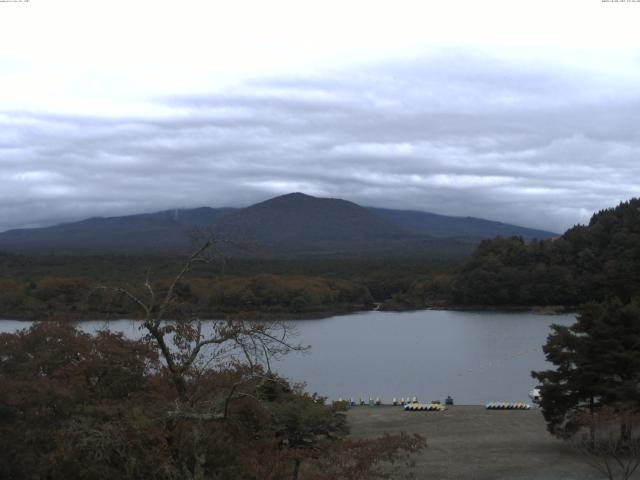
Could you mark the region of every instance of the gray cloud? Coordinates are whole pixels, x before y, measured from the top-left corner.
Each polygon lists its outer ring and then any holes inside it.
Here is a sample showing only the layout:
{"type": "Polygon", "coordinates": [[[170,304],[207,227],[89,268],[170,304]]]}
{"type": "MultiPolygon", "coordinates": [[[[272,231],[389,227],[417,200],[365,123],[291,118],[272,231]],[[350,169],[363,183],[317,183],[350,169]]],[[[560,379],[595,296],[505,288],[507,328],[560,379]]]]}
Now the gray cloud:
{"type": "Polygon", "coordinates": [[[34,112],[0,112],[0,229],[48,224],[95,215],[116,215],[178,207],[210,206],[240,206],[291,191],[345,198],[367,205],[417,209],[455,215],[472,215],[558,231],[587,220],[592,212],[639,194],[640,144],[637,128],[640,111],[640,94],[613,94],[607,79],[546,65],[500,60],[451,52],[447,55],[386,63],[326,74],[257,79],[212,95],[182,95],[152,100],[170,111],[166,115],[118,118],[34,112]]]}

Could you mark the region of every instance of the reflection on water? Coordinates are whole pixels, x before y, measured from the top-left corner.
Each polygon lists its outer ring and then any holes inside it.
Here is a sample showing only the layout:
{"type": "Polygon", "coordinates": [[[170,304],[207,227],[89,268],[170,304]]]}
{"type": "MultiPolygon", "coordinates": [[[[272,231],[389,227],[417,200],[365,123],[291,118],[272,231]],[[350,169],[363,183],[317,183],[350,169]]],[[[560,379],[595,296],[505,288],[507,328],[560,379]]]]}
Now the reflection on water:
{"type": "MultiPolygon", "coordinates": [[[[552,323],[567,325],[573,323],[575,315],[541,316],[528,313],[464,312],[452,311],[380,312],[373,311],[318,320],[292,321],[299,333],[298,342],[312,346],[308,354],[292,354],[273,364],[273,368],[293,381],[306,381],[308,389],[333,398],[365,398],[381,396],[388,403],[394,397],[416,396],[423,401],[442,400],[449,394],[459,404],[482,404],[492,400],[515,401],[528,401],[527,394],[536,385],[529,371],[547,368],[541,346],[545,341],[552,323]]],[[[107,323],[110,329],[123,332],[132,337],[139,335],[138,325],[134,321],[120,320],[107,323]]],[[[27,327],[29,322],[0,321],[0,331],[11,331],[27,327]]],[[[93,331],[105,327],[104,321],[87,321],[80,324],[84,330],[93,331]]]]}

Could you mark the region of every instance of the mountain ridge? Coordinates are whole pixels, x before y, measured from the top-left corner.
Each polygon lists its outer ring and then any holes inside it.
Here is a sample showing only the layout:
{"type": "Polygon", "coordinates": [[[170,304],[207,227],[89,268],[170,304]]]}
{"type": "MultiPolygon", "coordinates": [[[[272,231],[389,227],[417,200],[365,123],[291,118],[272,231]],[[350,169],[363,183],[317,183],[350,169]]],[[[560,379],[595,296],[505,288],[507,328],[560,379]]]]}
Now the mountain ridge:
{"type": "Polygon", "coordinates": [[[0,250],[9,252],[71,254],[96,253],[175,253],[189,248],[189,230],[206,225],[219,236],[231,240],[246,241],[254,245],[251,254],[259,255],[343,255],[410,253],[424,248],[444,251],[450,248],[470,251],[469,244],[475,246],[480,240],[498,235],[521,236],[526,239],[553,237],[555,233],[469,217],[452,217],[419,211],[385,209],[361,206],[353,202],[337,198],[320,198],[297,192],[272,198],[243,208],[221,208],[201,207],[190,209],[173,209],[152,213],[110,217],[93,217],[76,222],[69,222],[46,227],[10,230],[0,233],[0,250]]]}
{"type": "Polygon", "coordinates": [[[501,236],[522,236],[525,240],[548,238],[560,235],[549,231],[515,225],[502,222],[469,216],[451,216],[416,210],[403,210],[374,207],[365,207],[395,223],[410,229],[415,233],[439,237],[474,236],[480,237],[501,236]]]}

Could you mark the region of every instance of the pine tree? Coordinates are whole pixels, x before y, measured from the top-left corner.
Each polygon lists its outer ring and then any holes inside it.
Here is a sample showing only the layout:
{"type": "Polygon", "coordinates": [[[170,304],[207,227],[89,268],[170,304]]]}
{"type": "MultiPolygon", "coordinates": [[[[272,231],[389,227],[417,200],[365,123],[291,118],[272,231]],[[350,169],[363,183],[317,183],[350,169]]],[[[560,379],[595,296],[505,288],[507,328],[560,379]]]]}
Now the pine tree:
{"type": "Polygon", "coordinates": [[[569,327],[555,325],[543,349],[549,362],[555,365],[555,370],[532,372],[532,376],[540,381],[541,387],[541,407],[550,433],[560,437],[570,437],[580,429],[585,412],[592,413],[605,406],[627,410],[640,409],[640,299],[636,298],[625,304],[615,297],[601,303],[592,303],[584,306],[578,316],[576,323],[569,327]]]}

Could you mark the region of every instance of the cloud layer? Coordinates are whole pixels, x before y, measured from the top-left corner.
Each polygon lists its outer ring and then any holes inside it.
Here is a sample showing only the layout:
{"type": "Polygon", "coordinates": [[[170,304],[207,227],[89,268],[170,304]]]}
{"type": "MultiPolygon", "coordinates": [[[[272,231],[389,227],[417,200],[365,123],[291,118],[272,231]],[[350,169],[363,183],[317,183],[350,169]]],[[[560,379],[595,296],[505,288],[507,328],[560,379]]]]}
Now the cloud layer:
{"type": "Polygon", "coordinates": [[[586,222],[592,212],[640,194],[640,137],[637,133],[640,115],[640,93],[629,87],[637,77],[637,61],[631,76],[617,77],[548,64],[451,51],[439,55],[394,61],[321,74],[305,74],[256,79],[212,94],[182,95],[149,99],[152,113],[122,117],[29,111],[0,111],[0,230],[59,222],[96,215],[116,215],[180,207],[211,206],[240,206],[292,191],[344,198],[366,205],[423,210],[446,214],[478,216],[522,225],[561,231],[578,222],[586,222]]]}

